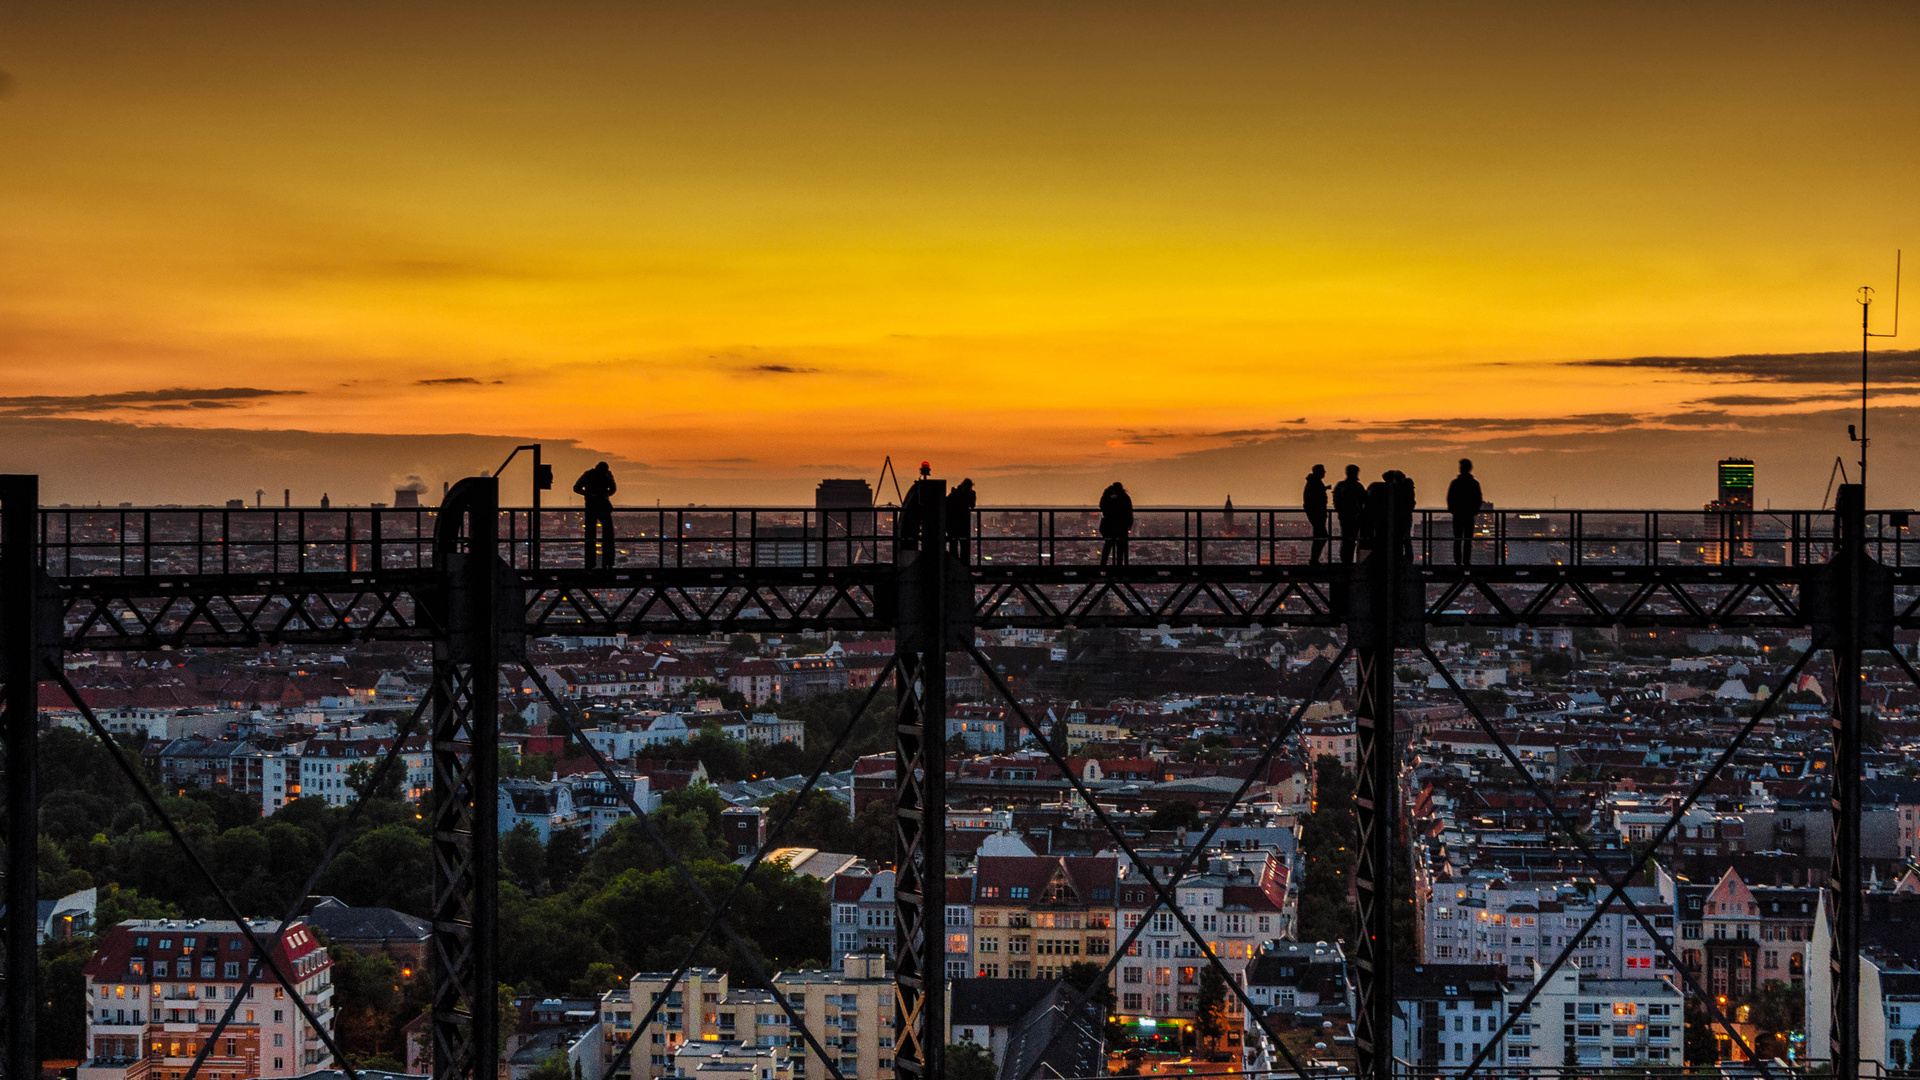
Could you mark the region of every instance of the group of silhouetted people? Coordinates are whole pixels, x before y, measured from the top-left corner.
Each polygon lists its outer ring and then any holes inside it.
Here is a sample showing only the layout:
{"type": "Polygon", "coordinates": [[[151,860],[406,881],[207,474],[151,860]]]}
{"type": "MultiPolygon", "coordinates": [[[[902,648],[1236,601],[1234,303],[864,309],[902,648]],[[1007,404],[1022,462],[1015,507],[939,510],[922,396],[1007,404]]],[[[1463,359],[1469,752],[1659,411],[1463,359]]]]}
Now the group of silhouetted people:
{"type": "MultiPolygon", "coordinates": [[[[1411,529],[1415,504],[1414,482],[1400,470],[1389,470],[1369,486],[1361,481],[1359,465],[1347,464],[1344,478],[1329,488],[1323,464],[1315,464],[1306,478],[1301,503],[1311,529],[1310,563],[1321,563],[1333,539],[1333,525],[1339,526],[1339,561],[1351,564],[1362,546],[1370,550],[1390,537],[1398,541],[1403,558],[1412,560],[1411,529]]],[[[581,474],[571,490],[583,498],[585,507],[584,566],[615,565],[612,500],[618,488],[606,461],[581,474]]],[[[1454,563],[1471,564],[1473,533],[1485,500],[1470,459],[1463,458],[1447,493],[1447,508],[1452,520],[1454,563]]],[[[1121,482],[1108,485],[1099,499],[1100,566],[1128,566],[1128,546],[1134,523],[1133,501],[1121,482]]],[[[971,526],[978,499],[971,478],[964,479],[945,495],[945,538],[948,554],[964,563],[971,560],[971,526]]],[[[895,535],[901,549],[918,550],[923,515],[916,485],[903,499],[895,535]]],[[[922,463],[921,478],[928,476],[931,467],[922,463]]]]}
{"type": "MultiPolygon", "coordinates": [[[[1331,541],[1329,503],[1331,494],[1331,517],[1340,527],[1340,562],[1352,563],[1360,546],[1372,548],[1383,538],[1396,538],[1404,558],[1412,560],[1411,532],[1416,496],[1413,480],[1400,470],[1389,470],[1371,485],[1362,484],[1359,466],[1350,464],[1345,467],[1345,478],[1328,490],[1325,465],[1315,464],[1306,478],[1301,505],[1311,527],[1312,543],[1308,562],[1319,563],[1331,541]]],[[[1472,556],[1472,536],[1484,504],[1482,488],[1472,473],[1472,460],[1461,458],[1458,474],[1449,486],[1446,505],[1452,521],[1454,563],[1469,566],[1472,556]]]]}

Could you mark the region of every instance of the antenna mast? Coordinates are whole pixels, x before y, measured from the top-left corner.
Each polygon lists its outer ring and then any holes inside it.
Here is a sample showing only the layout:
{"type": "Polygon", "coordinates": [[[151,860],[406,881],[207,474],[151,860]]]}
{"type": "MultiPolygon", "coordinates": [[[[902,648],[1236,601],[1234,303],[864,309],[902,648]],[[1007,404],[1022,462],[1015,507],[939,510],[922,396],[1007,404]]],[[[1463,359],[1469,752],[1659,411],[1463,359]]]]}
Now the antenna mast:
{"type": "Polygon", "coordinates": [[[1897,338],[1901,271],[1901,252],[1897,249],[1893,326],[1891,331],[1886,333],[1874,333],[1870,331],[1870,310],[1874,289],[1864,285],[1858,290],[1862,309],[1861,396],[1861,415],[1856,433],[1854,425],[1849,425],[1849,437],[1860,444],[1859,474],[1861,488],[1866,484],[1868,439],[1867,426],[1869,341],[1873,338],[1897,338]]]}

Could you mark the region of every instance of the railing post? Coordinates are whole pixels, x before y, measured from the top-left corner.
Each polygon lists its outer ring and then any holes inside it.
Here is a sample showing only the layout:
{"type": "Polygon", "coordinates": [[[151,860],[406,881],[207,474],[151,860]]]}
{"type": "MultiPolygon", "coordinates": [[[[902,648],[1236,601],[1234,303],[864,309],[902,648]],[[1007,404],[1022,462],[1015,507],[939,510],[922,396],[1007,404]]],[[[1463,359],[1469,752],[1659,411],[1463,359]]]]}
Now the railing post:
{"type": "Polygon", "coordinates": [[[945,782],[946,656],[949,646],[947,559],[944,521],[946,486],[942,480],[917,480],[898,519],[918,540],[918,551],[907,549],[895,526],[900,610],[896,630],[896,849],[895,1064],[899,1080],[944,1080],[945,1001],[945,782]]]}
{"type": "Polygon", "coordinates": [[[4,742],[7,758],[8,855],[6,897],[8,914],[5,937],[8,957],[5,986],[6,1076],[12,1080],[32,1080],[40,1074],[36,1020],[40,997],[37,960],[38,868],[37,789],[39,577],[37,534],[38,498],[36,475],[0,475],[0,587],[0,678],[4,678],[4,742]]]}
{"type": "Polygon", "coordinates": [[[463,479],[449,491],[437,515],[432,556],[440,578],[441,636],[435,640],[431,754],[433,764],[432,847],[435,869],[432,940],[434,971],[430,1047],[434,1080],[494,1080],[499,1044],[495,976],[497,913],[497,724],[501,626],[498,563],[498,484],[492,476],[463,479]]]}

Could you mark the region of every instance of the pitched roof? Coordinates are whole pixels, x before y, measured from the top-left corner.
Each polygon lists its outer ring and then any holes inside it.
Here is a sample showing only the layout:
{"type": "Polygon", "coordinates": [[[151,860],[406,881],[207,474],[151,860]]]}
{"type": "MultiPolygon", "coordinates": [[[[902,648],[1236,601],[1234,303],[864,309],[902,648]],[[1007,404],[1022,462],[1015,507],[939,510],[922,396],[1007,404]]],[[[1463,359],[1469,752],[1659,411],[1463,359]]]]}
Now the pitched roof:
{"type": "Polygon", "coordinates": [[[423,942],[431,935],[431,924],[425,920],[386,907],[351,907],[332,897],[309,898],[315,903],[303,917],[305,922],[332,941],[341,944],[385,943],[390,942],[423,942]]]}

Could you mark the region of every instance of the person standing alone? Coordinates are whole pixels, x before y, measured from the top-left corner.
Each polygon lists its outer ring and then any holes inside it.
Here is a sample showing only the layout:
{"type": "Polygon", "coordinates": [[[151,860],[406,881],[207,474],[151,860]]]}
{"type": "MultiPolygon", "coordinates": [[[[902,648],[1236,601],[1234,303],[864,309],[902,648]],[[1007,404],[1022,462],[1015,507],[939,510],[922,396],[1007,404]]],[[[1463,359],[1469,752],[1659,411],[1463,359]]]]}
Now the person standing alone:
{"type": "Polygon", "coordinates": [[[1101,565],[1123,566],[1129,563],[1128,553],[1129,535],[1134,522],[1133,504],[1130,496],[1119,482],[1115,482],[1104,491],[1099,503],[1102,518],[1098,529],[1104,540],[1101,553],[1101,565]]]}
{"type": "Polygon", "coordinates": [[[573,487],[573,492],[583,497],[585,506],[584,541],[584,567],[590,570],[596,568],[596,531],[599,535],[598,549],[602,555],[601,561],[608,568],[614,567],[615,556],[611,498],[617,492],[617,485],[606,462],[602,461],[582,474],[573,487]]]}
{"type": "Polygon", "coordinates": [[[963,565],[969,564],[971,559],[971,539],[976,496],[972,480],[967,478],[949,492],[946,501],[945,527],[947,536],[949,554],[963,565]]]}
{"type": "Polygon", "coordinates": [[[1450,484],[1447,495],[1447,507],[1452,519],[1454,561],[1456,565],[1467,565],[1471,563],[1473,536],[1477,516],[1483,505],[1483,494],[1480,484],[1472,474],[1473,465],[1470,459],[1461,458],[1459,462],[1459,474],[1450,484]]]}
{"type": "Polygon", "coordinates": [[[1303,509],[1311,527],[1312,544],[1309,562],[1315,564],[1319,563],[1329,543],[1330,533],[1328,527],[1328,488],[1325,482],[1326,471],[1323,464],[1314,464],[1306,479],[1303,491],[1303,509]]]}

